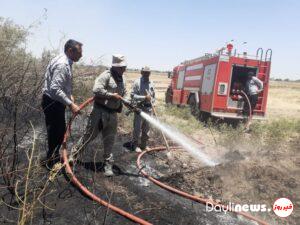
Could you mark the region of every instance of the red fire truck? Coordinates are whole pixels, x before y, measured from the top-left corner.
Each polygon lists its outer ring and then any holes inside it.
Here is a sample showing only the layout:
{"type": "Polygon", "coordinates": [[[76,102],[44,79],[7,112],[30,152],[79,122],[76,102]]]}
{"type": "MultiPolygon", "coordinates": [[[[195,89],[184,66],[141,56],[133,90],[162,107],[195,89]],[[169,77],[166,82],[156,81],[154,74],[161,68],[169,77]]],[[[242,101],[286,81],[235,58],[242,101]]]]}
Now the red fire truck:
{"type": "Polygon", "coordinates": [[[202,57],[185,61],[173,69],[172,80],[170,85],[166,93],[166,102],[181,106],[190,105],[192,114],[205,118],[209,116],[224,118],[242,119],[246,116],[242,113],[246,99],[236,93],[240,90],[245,89],[246,80],[248,72],[252,71],[264,84],[264,89],[259,95],[258,102],[253,113],[253,119],[263,118],[266,113],[267,98],[268,94],[270,69],[272,54],[272,50],[269,48],[263,56],[263,49],[259,48],[255,56],[248,55],[245,51],[243,54],[237,54],[236,50],[232,51],[234,45],[228,44],[226,48],[222,48],[214,54],[206,54],[202,57]]]}

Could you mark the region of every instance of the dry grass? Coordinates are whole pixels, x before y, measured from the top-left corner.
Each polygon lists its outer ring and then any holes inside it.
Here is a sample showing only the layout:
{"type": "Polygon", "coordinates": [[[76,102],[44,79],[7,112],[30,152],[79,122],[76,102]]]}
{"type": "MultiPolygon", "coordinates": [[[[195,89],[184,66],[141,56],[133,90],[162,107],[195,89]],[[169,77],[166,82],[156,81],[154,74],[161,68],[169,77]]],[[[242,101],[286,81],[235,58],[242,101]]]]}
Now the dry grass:
{"type": "Polygon", "coordinates": [[[285,117],[283,118],[300,118],[300,82],[291,82],[271,81],[270,84],[269,97],[267,107],[268,118],[272,119],[285,117]]]}

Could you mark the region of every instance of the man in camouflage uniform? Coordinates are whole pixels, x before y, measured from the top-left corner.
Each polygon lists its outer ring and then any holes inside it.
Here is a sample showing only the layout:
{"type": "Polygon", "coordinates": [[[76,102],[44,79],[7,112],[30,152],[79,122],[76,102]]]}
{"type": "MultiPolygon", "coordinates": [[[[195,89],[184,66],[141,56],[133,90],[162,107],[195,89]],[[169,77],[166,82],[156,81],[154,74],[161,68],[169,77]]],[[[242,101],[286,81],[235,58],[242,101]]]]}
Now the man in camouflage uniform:
{"type": "Polygon", "coordinates": [[[82,151],[87,144],[95,138],[101,131],[103,139],[104,151],[103,157],[104,159],[104,171],[105,176],[113,176],[112,166],[114,161],[112,151],[117,131],[117,114],[122,111],[122,99],[126,94],[125,84],[123,80],[123,73],[125,72],[127,64],[126,64],[124,56],[120,55],[113,55],[112,67],[108,70],[105,71],[97,77],[94,84],[93,91],[95,98],[93,109],[88,119],[88,123],[84,134],[77,144],[72,148],[70,160],[72,162],[79,151],[82,151]]]}
{"type": "MultiPolygon", "coordinates": [[[[133,85],[131,95],[132,100],[136,102],[138,107],[144,112],[152,116],[152,104],[154,104],[155,98],[155,92],[153,83],[149,79],[151,72],[149,67],[145,66],[141,71],[141,77],[136,80],[133,85]]],[[[149,123],[136,113],[134,115],[134,122],[133,126],[134,126],[132,141],[132,149],[137,152],[140,152],[147,149],[147,142],[149,138],[149,132],[150,128],[149,123]],[[140,146],[139,143],[140,133],[141,135],[140,146]]]]}

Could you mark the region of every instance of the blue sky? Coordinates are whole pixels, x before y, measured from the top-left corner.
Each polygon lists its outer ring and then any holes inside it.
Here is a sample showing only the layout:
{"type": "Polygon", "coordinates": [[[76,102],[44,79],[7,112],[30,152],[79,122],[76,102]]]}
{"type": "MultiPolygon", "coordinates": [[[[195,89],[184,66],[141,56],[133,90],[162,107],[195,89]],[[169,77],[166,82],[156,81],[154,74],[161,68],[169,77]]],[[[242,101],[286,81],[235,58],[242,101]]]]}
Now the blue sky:
{"type": "Polygon", "coordinates": [[[146,64],[155,69],[171,69],[183,60],[201,56],[207,52],[211,53],[225,45],[227,41],[234,39],[234,44],[240,52],[246,51],[250,54],[255,54],[257,47],[273,48],[273,61],[271,75],[274,77],[300,79],[300,71],[299,67],[300,57],[300,1],[294,0],[201,0],[203,1],[177,0],[170,1],[164,0],[85,0],[41,0],[37,1],[29,0],[25,1],[17,0],[4,1],[0,0],[0,17],[11,18],[14,22],[27,27],[35,21],[40,20],[41,24],[33,29],[29,42],[28,49],[34,54],[39,56],[45,47],[49,49],[60,47],[67,38],[75,38],[84,44],[84,61],[88,63],[101,57],[104,64],[109,64],[112,53],[121,53],[127,56],[129,67],[141,67],[146,64]],[[44,9],[47,9],[46,17],[43,17],[44,9]],[[244,46],[242,42],[248,42],[244,46]]]}

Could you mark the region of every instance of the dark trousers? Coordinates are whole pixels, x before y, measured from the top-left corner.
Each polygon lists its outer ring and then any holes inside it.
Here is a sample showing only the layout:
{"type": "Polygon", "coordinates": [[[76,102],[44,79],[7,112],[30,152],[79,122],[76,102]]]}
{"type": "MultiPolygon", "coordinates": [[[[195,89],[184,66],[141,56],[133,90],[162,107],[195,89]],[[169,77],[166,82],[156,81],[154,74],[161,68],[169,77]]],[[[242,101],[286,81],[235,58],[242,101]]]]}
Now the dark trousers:
{"type": "MultiPolygon", "coordinates": [[[[258,101],[258,95],[256,94],[252,95],[247,95],[249,99],[251,107],[251,111],[252,111],[251,113],[252,115],[255,108],[258,101]]],[[[249,107],[248,102],[245,102],[244,107],[244,112],[249,114],[249,107]]]]}
{"type": "Polygon", "coordinates": [[[52,100],[51,98],[46,95],[43,95],[42,102],[42,106],[45,116],[47,131],[48,140],[48,144],[47,159],[49,160],[50,164],[52,164],[59,161],[59,150],[63,141],[64,135],[66,129],[65,114],[65,105],[57,101],[52,100]]]}

